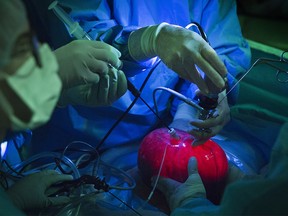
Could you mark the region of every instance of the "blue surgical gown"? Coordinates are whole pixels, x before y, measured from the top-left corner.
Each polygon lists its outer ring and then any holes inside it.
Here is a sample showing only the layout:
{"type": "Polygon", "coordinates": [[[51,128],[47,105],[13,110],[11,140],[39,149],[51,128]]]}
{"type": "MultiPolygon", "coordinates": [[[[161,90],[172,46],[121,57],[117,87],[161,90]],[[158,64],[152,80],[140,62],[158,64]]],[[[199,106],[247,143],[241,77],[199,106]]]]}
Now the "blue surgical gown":
{"type": "MultiPolygon", "coordinates": [[[[242,36],[236,12],[236,1],[179,1],[175,0],[151,1],[138,0],[130,1],[126,0],[104,1],[88,0],[82,1],[78,0],[61,0],[60,2],[74,20],[79,22],[82,27],[95,39],[104,41],[113,45],[122,51],[124,65],[123,69],[136,88],[140,89],[149,72],[155,64],[153,60],[142,63],[137,63],[126,56],[127,48],[127,42],[130,32],[140,27],[167,22],[185,27],[192,22],[200,23],[206,33],[211,45],[225,64],[230,74],[230,81],[248,68],[250,63],[250,50],[247,42],[242,36]]],[[[91,108],[79,106],[70,106],[56,109],[49,123],[39,129],[35,130],[32,142],[34,153],[47,150],[63,148],[72,141],[84,141],[94,146],[101,144],[100,150],[108,155],[107,162],[113,162],[121,167],[131,164],[136,164],[136,152],[140,142],[145,135],[156,127],[160,127],[170,122],[171,116],[177,107],[177,103],[172,103],[170,110],[170,94],[164,91],[157,91],[156,100],[159,113],[164,122],[160,122],[147,106],[139,98],[132,108],[117,125],[114,129],[110,130],[131,104],[135,97],[128,91],[110,107],[103,107],[91,108]],[[120,154],[125,154],[125,159],[121,160],[120,154]],[[109,131],[109,137],[101,141],[109,131]],[[109,150],[116,150],[110,154],[109,150]]],[[[153,72],[141,92],[141,96],[154,110],[153,91],[156,87],[162,86],[174,89],[192,98],[192,85],[186,82],[179,82],[178,75],[168,68],[161,62],[153,72]]],[[[61,39],[61,35],[51,35],[52,45],[61,39]]],[[[231,103],[235,99],[236,93],[228,95],[231,103]]]]}

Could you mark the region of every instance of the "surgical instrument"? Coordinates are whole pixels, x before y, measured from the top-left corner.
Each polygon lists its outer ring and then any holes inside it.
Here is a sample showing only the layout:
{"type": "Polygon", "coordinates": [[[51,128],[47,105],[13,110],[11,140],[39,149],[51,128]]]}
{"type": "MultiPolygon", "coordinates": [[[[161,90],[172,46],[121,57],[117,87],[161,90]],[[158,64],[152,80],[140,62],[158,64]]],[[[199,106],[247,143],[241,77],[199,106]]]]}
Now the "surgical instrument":
{"type": "Polygon", "coordinates": [[[287,78],[288,76],[288,71],[285,70],[276,65],[275,65],[271,63],[275,63],[288,64],[288,60],[285,56],[285,53],[287,56],[288,50],[285,51],[283,51],[280,57],[280,59],[262,58],[258,58],[250,67],[242,76],[229,90],[219,103],[220,103],[227,97],[229,93],[231,93],[234,88],[251,72],[254,67],[260,64],[265,64],[275,69],[277,69],[276,76],[278,82],[282,83],[286,83],[288,82],[288,78],[284,79],[282,79],[280,78],[280,74],[286,74],[287,78]]]}
{"type": "Polygon", "coordinates": [[[109,190],[109,185],[105,182],[105,178],[102,179],[102,180],[98,177],[87,175],[82,175],[82,176],[76,179],[68,181],[64,181],[60,183],[54,184],[53,187],[59,187],[59,190],[58,190],[52,194],[49,195],[50,197],[58,195],[64,193],[71,193],[71,190],[75,189],[85,184],[90,184],[94,185],[94,188],[98,190],[102,190],[106,192],[109,190]]]}
{"type": "Polygon", "coordinates": [[[81,39],[92,40],[92,39],[82,28],[79,24],[79,23],[71,19],[71,17],[58,5],[58,1],[54,1],[49,5],[48,9],[53,11],[60,20],[65,24],[68,29],[68,32],[72,35],[77,39],[81,39]]]}

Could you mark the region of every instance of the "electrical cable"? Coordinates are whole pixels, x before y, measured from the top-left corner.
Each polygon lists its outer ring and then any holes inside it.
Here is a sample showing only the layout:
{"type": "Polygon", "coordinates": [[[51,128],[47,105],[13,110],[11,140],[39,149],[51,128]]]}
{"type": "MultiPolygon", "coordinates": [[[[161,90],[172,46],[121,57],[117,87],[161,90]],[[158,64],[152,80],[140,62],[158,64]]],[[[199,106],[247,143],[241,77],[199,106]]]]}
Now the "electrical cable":
{"type": "Polygon", "coordinates": [[[188,98],[182,94],[172,89],[164,87],[158,87],[154,89],[153,94],[153,99],[156,112],[157,114],[158,112],[158,111],[156,99],[156,92],[159,90],[163,90],[167,91],[171,94],[172,94],[177,97],[184,102],[193,107],[197,109],[201,112],[205,111],[204,110],[204,108],[203,108],[194,102],[192,99],[188,98]]]}
{"type": "Polygon", "coordinates": [[[131,206],[129,205],[124,201],[119,198],[109,191],[108,192],[108,193],[118,200],[130,209],[136,214],[140,216],[141,216],[141,214],[131,206]]]}
{"type": "Polygon", "coordinates": [[[96,158],[93,158],[95,159],[91,160],[91,158],[96,152],[97,156],[96,163],[94,163],[91,175],[93,176],[97,176],[97,173],[100,165],[107,167],[110,169],[114,169],[119,174],[117,175],[122,174],[127,179],[129,179],[130,185],[129,187],[121,187],[110,185],[111,190],[112,189],[125,190],[131,190],[135,188],[136,184],[135,180],[124,171],[115,167],[112,166],[102,161],[101,162],[100,156],[98,152],[93,146],[88,143],[81,141],[73,141],[66,146],[61,155],[61,157],[65,156],[66,152],[70,150],[71,146],[77,144],[82,144],[91,148],[91,151],[87,153],[83,154],[79,156],[75,163],[75,165],[77,168],[78,169],[83,168],[90,164],[91,164],[91,162],[96,159],[96,158]],[[85,162],[80,162],[86,157],[88,157],[89,158],[83,161],[85,162]]]}
{"type": "Polygon", "coordinates": [[[13,176],[12,173],[15,173],[17,175],[15,176],[22,177],[24,176],[20,173],[22,172],[15,171],[17,170],[13,168],[6,160],[2,160],[2,163],[6,165],[7,167],[11,172],[5,172],[10,174],[9,175],[13,176]]]}
{"type": "MultiPolygon", "coordinates": [[[[158,112],[158,108],[157,110],[156,105],[155,108],[156,112],[141,96],[141,92],[138,91],[132,83],[128,80],[128,88],[132,94],[136,97],[139,97],[140,99],[150,110],[158,119],[170,132],[172,130],[164,121],[159,115],[158,112]]],[[[156,100],[153,97],[154,101],[156,100]]],[[[155,101],[154,104],[155,105],[155,101]]]]}
{"type": "MultiPolygon", "coordinates": [[[[132,108],[138,99],[139,97],[139,95],[137,95],[129,106],[125,111],[117,120],[112,126],[106,134],[99,143],[96,148],[96,150],[99,150],[100,148],[112,132],[115,128],[124,118],[132,108]]],[[[137,92],[141,93],[143,89],[148,81],[153,72],[157,67],[160,63],[161,61],[159,60],[151,69],[143,82],[140,88],[137,92]]],[[[131,91],[134,91],[134,89],[131,89],[131,91]]],[[[132,92],[131,93],[134,95],[132,92]]]]}
{"type": "Polygon", "coordinates": [[[202,27],[199,23],[195,22],[190,22],[192,23],[188,24],[185,28],[190,30],[191,27],[196,27],[199,33],[204,40],[209,44],[210,44],[210,43],[206,34],[202,27]]]}

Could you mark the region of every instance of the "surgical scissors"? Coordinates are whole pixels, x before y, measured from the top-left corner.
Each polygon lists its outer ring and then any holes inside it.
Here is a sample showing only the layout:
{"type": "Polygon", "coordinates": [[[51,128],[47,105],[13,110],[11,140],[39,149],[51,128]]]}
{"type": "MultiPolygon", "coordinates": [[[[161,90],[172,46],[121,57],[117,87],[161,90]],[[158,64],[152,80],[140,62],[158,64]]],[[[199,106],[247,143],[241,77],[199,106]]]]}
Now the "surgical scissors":
{"type": "MultiPolygon", "coordinates": [[[[288,69],[287,71],[276,68],[278,69],[276,75],[277,81],[281,82],[282,83],[287,83],[288,81],[288,69]],[[281,76],[282,73],[286,79],[282,79],[281,76]]],[[[288,66],[288,50],[287,50],[283,52],[280,57],[280,60],[277,60],[282,63],[286,63],[288,66]]]]}
{"type": "Polygon", "coordinates": [[[280,67],[275,64],[272,63],[274,63],[287,64],[288,67],[288,51],[288,50],[284,51],[283,51],[280,57],[280,59],[262,58],[257,59],[254,63],[246,73],[245,75],[255,66],[258,64],[265,64],[275,69],[277,69],[276,76],[277,81],[281,83],[285,83],[288,82],[288,70],[284,70],[286,69],[280,67]],[[281,78],[280,76],[284,75],[284,77],[286,73],[286,79],[281,78]],[[287,54],[287,59],[286,57],[287,54]]]}

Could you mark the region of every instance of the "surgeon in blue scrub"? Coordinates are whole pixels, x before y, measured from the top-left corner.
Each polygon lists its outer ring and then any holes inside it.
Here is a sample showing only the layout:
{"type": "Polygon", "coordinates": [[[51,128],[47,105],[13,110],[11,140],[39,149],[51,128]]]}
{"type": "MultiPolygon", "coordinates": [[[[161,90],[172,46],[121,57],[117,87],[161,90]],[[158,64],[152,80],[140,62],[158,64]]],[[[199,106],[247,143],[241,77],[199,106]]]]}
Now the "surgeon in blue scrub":
{"type": "MultiPolygon", "coordinates": [[[[106,1],[89,0],[85,1],[76,0],[58,1],[74,20],[78,22],[93,39],[104,41],[114,46],[121,52],[122,68],[127,78],[135,87],[141,91],[141,96],[154,110],[153,95],[153,90],[160,86],[171,88],[191,98],[195,98],[195,92],[199,89],[203,94],[218,95],[220,99],[224,98],[217,108],[217,117],[204,121],[199,120],[192,107],[176,100],[170,101],[171,95],[164,91],[157,91],[156,100],[159,116],[169,125],[189,132],[203,141],[217,134],[229,120],[229,105],[235,102],[237,95],[237,91],[233,91],[229,94],[228,101],[223,90],[225,77],[228,78],[228,90],[233,84],[234,78],[249,68],[250,60],[250,49],[246,41],[242,36],[236,12],[236,1],[172,1],[128,1],[124,0],[106,1]],[[191,22],[196,22],[201,25],[208,38],[210,45],[202,38],[196,28],[185,29],[191,22]],[[193,128],[210,128],[211,130],[201,134],[193,128]],[[205,72],[208,79],[203,79],[205,72]]],[[[96,147],[104,161],[123,169],[129,169],[136,165],[137,152],[140,142],[146,134],[157,127],[163,127],[163,124],[139,98],[134,105],[119,123],[114,127],[115,122],[124,114],[136,97],[129,91],[109,106],[93,106],[93,85],[83,85],[75,88],[70,88],[65,92],[66,96],[80,105],[64,105],[56,110],[48,124],[34,131],[32,142],[33,148],[33,153],[63,148],[73,141],[79,140],[87,142],[96,147]],[[79,101],[79,88],[82,93],[89,93],[88,101],[79,101]],[[42,143],[41,147],[36,143],[42,143]]],[[[40,13],[41,17],[34,18],[36,28],[41,24],[47,28],[41,28],[42,36],[47,38],[54,49],[60,65],[60,70],[71,70],[71,62],[84,62],[91,54],[87,48],[87,41],[73,41],[64,26],[51,11],[46,10],[52,1],[38,1],[28,0],[28,9],[38,13],[30,13],[32,17],[40,13]],[[75,59],[73,52],[83,53],[75,59]]]]}
{"type": "Polygon", "coordinates": [[[38,44],[37,54],[33,55],[33,51],[37,43],[32,43],[33,39],[23,4],[19,0],[0,1],[0,43],[1,47],[0,56],[0,115],[1,119],[0,124],[0,143],[1,147],[0,164],[1,179],[0,194],[0,215],[24,215],[22,211],[45,207],[51,205],[63,204],[69,201],[68,197],[48,198],[45,193],[48,188],[54,183],[72,179],[72,176],[67,175],[63,175],[53,170],[49,170],[32,174],[21,179],[13,178],[11,180],[6,172],[9,166],[6,164],[15,165],[11,162],[19,163],[16,152],[25,138],[27,139],[30,133],[26,130],[45,122],[49,118],[61,92],[61,81],[57,72],[58,67],[56,59],[53,53],[47,44],[38,44]],[[41,95],[34,92],[41,89],[41,95]],[[41,67],[36,64],[41,62],[41,67]]]}
{"type": "Polygon", "coordinates": [[[11,176],[8,171],[11,171],[11,167],[20,163],[23,155],[19,154],[19,150],[24,151],[22,147],[29,143],[31,136],[31,130],[48,121],[58,101],[62,90],[82,82],[84,76],[88,83],[92,81],[99,84],[105,83],[106,88],[99,88],[98,95],[102,97],[98,102],[108,104],[127,90],[126,78],[121,70],[116,70],[110,66],[117,67],[122,63],[119,59],[120,53],[116,49],[109,45],[102,42],[91,42],[91,48],[96,54],[101,52],[94,65],[101,73],[83,73],[83,71],[77,71],[66,73],[63,71],[59,73],[57,59],[47,43],[39,43],[34,32],[31,30],[25,8],[20,0],[13,0],[9,1],[0,1],[0,117],[0,144],[1,148],[0,163],[1,182],[0,189],[0,215],[23,215],[23,212],[44,208],[50,206],[63,204],[71,201],[67,196],[49,197],[47,193],[51,187],[52,184],[73,179],[72,175],[63,175],[54,170],[45,170],[25,176],[11,176]],[[109,55],[109,62],[104,60],[109,55]],[[110,90],[114,94],[106,94],[110,90]],[[109,85],[116,80],[116,84],[109,85]]]}

